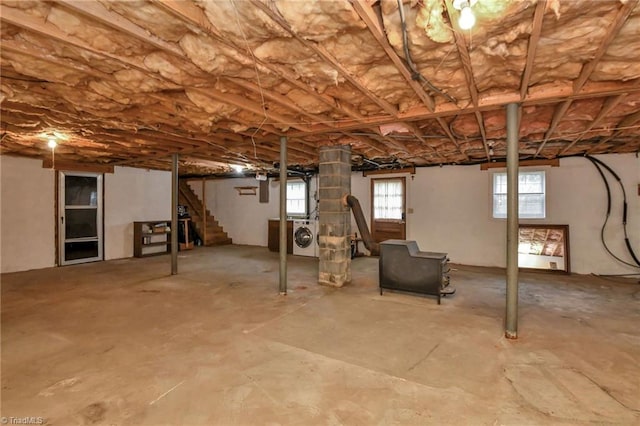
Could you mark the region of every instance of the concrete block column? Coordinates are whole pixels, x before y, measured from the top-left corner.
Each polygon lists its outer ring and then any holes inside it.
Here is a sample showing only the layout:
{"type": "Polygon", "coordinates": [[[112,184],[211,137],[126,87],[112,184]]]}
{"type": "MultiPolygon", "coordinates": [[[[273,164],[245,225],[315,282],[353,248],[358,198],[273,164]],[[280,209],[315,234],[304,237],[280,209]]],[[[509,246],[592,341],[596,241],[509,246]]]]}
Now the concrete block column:
{"type": "Polygon", "coordinates": [[[320,220],[319,241],[319,284],[341,287],[351,281],[350,218],[350,211],[348,206],[343,203],[343,196],[351,194],[351,147],[347,145],[321,147],[319,155],[319,216],[320,220]]]}

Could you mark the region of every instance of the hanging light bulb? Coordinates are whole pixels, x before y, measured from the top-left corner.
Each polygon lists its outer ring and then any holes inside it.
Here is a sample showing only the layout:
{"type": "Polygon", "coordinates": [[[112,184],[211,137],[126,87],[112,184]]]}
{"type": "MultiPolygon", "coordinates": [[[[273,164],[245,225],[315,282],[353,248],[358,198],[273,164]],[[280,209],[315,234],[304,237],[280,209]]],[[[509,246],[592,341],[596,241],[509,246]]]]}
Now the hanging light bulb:
{"type": "Polygon", "coordinates": [[[232,165],[234,164],[230,165],[233,170],[237,173],[243,172],[244,166],[240,165],[232,165]]]}
{"type": "Polygon", "coordinates": [[[56,142],[55,138],[51,137],[48,141],[48,144],[47,144],[49,148],[53,149],[57,146],[57,142],[56,142]]]}
{"type": "Polygon", "coordinates": [[[467,5],[463,6],[461,11],[460,16],[458,23],[461,29],[465,30],[469,30],[474,26],[476,21],[475,16],[467,2],[467,5]]]}
{"type": "Polygon", "coordinates": [[[458,10],[460,10],[460,16],[458,22],[459,27],[463,30],[468,30],[472,28],[475,24],[476,20],[475,16],[471,8],[478,0],[453,0],[453,7],[458,10]]]}

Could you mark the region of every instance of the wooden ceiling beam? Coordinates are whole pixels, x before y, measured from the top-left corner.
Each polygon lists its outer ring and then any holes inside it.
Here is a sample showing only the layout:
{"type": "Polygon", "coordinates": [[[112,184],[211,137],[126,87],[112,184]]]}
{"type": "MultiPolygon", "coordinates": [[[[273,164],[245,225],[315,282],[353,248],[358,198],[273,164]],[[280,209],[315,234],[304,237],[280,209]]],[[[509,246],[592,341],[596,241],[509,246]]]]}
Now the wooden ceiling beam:
{"type": "Polygon", "coordinates": [[[432,111],[435,109],[435,102],[433,98],[425,92],[422,86],[418,81],[414,79],[407,66],[396,52],[389,42],[385,32],[381,24],[378,16],[369,3],[365,0],[353,0],[351,4],[375,39],[380,45],[401,75],[428,109],[432,111]]]}
{"type": "Polygon", "coordinates": [[[80,72],[88,76],[103,79],[113,79],[111,75],[85,65],[67,59],[63,60],[55,57],[43,50],[36,51],[33,46],[28,45],[23,42],[18,42],[14,40],[6,39],[8,40],[2,40],[2,49],[33,58],[58,66],[80,72]]]}
{"type": "Polygon", "coordinates": [[[540,153],[543,149],[560,122],[564,117],[566,113],[571,105],[573,101],[570,99],[556,106],[552,120],[550,124],[542,142],[533,157],[536,158],[540,153]]]}
{"type": "Polygon", "coordinates": [[[626,116],[620,121],[616,127],[617,130],[611,135],[603,139],[596,145],[589,150],[586,154],[590,154],[598,150],[601,146],[614,139],[620,136],[624,131],[628,127],[633,126],[640,121],[640,111],[636,111],[636,112],[626,116]]]}
{"type": "Polygon", "coordinates": [[[374,150],[378,152],[383,155],[388,155],[387,149],[388,150],[387,146],[374,139],[358,135],[353,135],[346,132],[341,132],[345,136],[354,139],[365,145],[370,146],[374,150]]]}
{"type": "Polygon", "coordinates": [[[634,153],[640,152],[640,140],[637,138],[631,138],[633,139],[629,141],[624,144],[619,148],[621,153],[622,152],[636,152],[634,153]]]}
{"type": "MultiPolygon", "coordinates": [[[[237,154],[232,148],[206,140],[195,138],[175,129],[168,129],[159,128],[151,130],[142,129],[134,132],[117,129],[110,129],[106,128],[99,123],[95,124],[87,123],[79,123],[83,130],[91,134],[91,137],[108,144],[113,140],[125,141],[129,143],[138,139],[142,139],[142,143],[170,145],[165,148],[171,150],[182,146],[188,149],[192,148],[197,149],[211,149],[221,151],[231,155],[237,154]],[[148,132],[154,132],[149,135],[148,132]],[[105,137],[109,138],[105,141],[105,137]]],[[[34,116],[39,118],[48,116],[52,113],[43,108],[33,107],[24,108],[21,104],[17,104],[10,102],[3,106],[3,120],[6,121],[7,115],[15,111],[34,116]]],[[[56,127],[61,131],[67,131],[71,134],[76,134],[73,128],[66,129],[60,125],[56,127]]],[[[224,135],[223,139],[230,137],[235,138],[235,134],[224,135]]],[[[128,151],[124,153],[131,156],[131,151],[128,151]]],[[[239,134],[237,137],[242,138],[239,134]]],[[[77,136],[89,138],[85,136],[77,136]]]]}
{"type": "MultiPolygon", "coordinates": [[[[485,126],[484,123],[484,119],[482,113],[479,111],[475,111],[474,115],[475,113],[476,120],[479,126],[481,137],[483,142],[483,146],[485,150],[485,154],[487,158],[487,160],[491,160],[490,152],[487,139],[485,126]]],[[[521,122],[520,120],[519,118],[519,122],[521,122]]]]}
{"type": "Polygon", "coordinates": [[[396,117],[398,113],[398,109],[385,100],[381,99],[374,94],[363,84],[332,55],[321,45],[310,41],[298,35],[284,18],[266,4],[258,0],[250,0],[252,4],[266,14],[270,18],[277,23],[303,45],[333,67],[341,75],[363,94],[388,114],[392,116],[396,117]]]}
{"type": "Polygon", "coordinates": [[[318,101],[329,106],[334,110],[358,120],[362,115],[349,108],[345,108],[340,105],[339,101],[332,97],[320,94],[301,81],[298,77],[292,74],[286,69],[278,68],[268,63],[263,62],[256,58],[242,54],[241,50],[227,40],[211,25],[203,10],[193,3],[179,0],[153,0],[153,3],[158,5],[175,16],[202,30],[218,42],[234,50],[238,50],[238,54],[242,55],[248,61],[253,62],[278,75],[293,86],[303,91],[318,101]]]}
{"type": "MultiPolygon", "coordinates": [[[[538,167],[543,166],[559,167],[560,163],[559,159],[555,159],[543,160],[542,159],[534,160],[521,160],[519,163],[520,166],[534,166],[538,167]]],[[[495,168],[505,168],[507,165],[506,161],[499,162],[484,163],[480,165],[481,170],[487,170],[495,168]]]]}
{"type": "MultiPolygon", "coordinates": [[[[9,50],[21,54],[30,56],[54,65],[70,69],[102,80],[111,82],[118,86],[120,86],[112,74],[104,73],[68,59],[64,60],[57,59],[50,55],[40,52],[33,51],[30,47],[26,46],[22,43],[17,43],[12,40],[7,40],[2,43],[3,49],[9,50]]],[[[187,97],[187,102],[182,101],[178,101],[173,97],[169,97],[155,93],[149,93],[148,96],[159,100],[164,105],[170,105],[174,103],[188,104],[188,108],[198,108],[187,97]]],[[[125,96],[127,95],[124,91],[120,93],[125,96]]],[[[69,115],[75,120],[78,117],[69,115]]]]}
{"type": "MultiPolygon", "coordinates": [[[[437,118],[458,116],[463,114],[488,111],[498,109],[509,103],[519,103],[523,106],[542,105],[554,103],[569,99],[574,100],[612,96],[624,93],[632,94],[640,91],[640,79],[625,83],[599,83],[587,84],[579,94],[571,94],[572,88],[566,85],[552,88],[547,87],[529,94],[524,102],[520,101],[519,93],[515,92],[489,96],[480,99],[478,107],[471,105],[463,109],[445,104],[439,105],[433,113],[422,106],[400,113],[398,119],[387,116],[364,117],[358,121],[343,121],[335,125],[337,130],[342,131],[355,130],[361,128],[393,123],[400,121],[417,121],[437,118]]],[[[318,134],[329,132],[329,129],[324,129],[318,126],[311,126],[313,133],[318,134]]],[[[300,136],[298,132],[290,132],[290,136],[300,136]]]]}
{"type": "MultiPolygon", "coordinates": [[[[13,25],[57,40],[96,54],[116,61],[128,68],[132,67],[152,78],[174,84],[178,83],[148,70],[141,61],[98,50],[79,39],[63,32],[52,24],[40,20],[32,16],[1,4],[0,9],[0,19],[13,25]]],[[[304,132],[311,131],[308,127],[298,125],[295,119],[266,111],[261,107],[238,95],[226,94],[212,88],[205,90],[201,88],[191,88],[195,91],[207,97],[230,104],[259,116],[265,115],[272,121],[290,126],[304,132]]]]}
{"type": "MultiPolygon", "coordinates": [[[[180,59],[187,62],[192,65],[191,61],[185,54],[180,47],[175,44],[167,42],[151,34],[143,28],[131,22],[124,18],[119,14],[110,11],[99,3],[82,0],[60,0],[57,2],[114,29],[134,37],[143,42],[151,45],[161,50],[174,55],[180,59]]],[[[238,79],[230,78],[223,80],[231,81],[249,91],[271,99],[277,102],[282,106],[288,109],[293,109],[294,103],[286,97],[271,92],[257,85],[238,79]]],[[[305,111],[298,107],[296,111],[305,115],[309,115],[305,111]]],[[[328,123],[329,120],[316,119],[316,121],[322,123],[328,123]]],[[[264,114],[266,109],[262,108],[264,114]]]]}
{"type": "Polygon", "coordinates": [[[523,75],[521,80],[520,95],[521,100],[524,100],[528,90],[530,79],[533,69],[537,49],[540,37],[547,0],[538,0],[534,14],[532,31],[531,32],[528,43],[527,59],[523,75]]]}
{"type": "MultiPolygon", "coordinates": [[[[139,71],[149,73],[149,72],[141,61],[125,57],[105,51],[101,51],[94,48],[82,40],[72,35],[67,34],[51,23],[8,6],[4,4],[0,4],[0,20],[11,24],[25,30],[34,32],[41,35],[92,53],[93,54],[112,60],[124,65],[127,68],[133,68],[139,71]]],[[[149,77],[158,80],[164,80],[150,74],[149,77]]]]}
{"type": "MultiPolygon", "coordinates": [[[[460,32],[457,26],[452,25],[452,31],[454,36],[455,42],[466,80],[468,90],[473,104],[477,109],[479,99],[477,86],[475,82],[469,51],[464,37],[460,32]]],[[[475,111],[474,114],[479,127],[487,161],[490,161],[490,157],[489,148],[487,143],[483,117],[481,111],[475,111]]],[[[461,151],[459,146],[450,131],[447,132],[448,126],[443,125],[441,121],[439,122],[449,137],[456,145],[459,151],[469,160],[465,153],[461,151]]],[[[451,1],[445,1],[445,5],[447,9],[448,16],[450,17],[454,15],[451,1]]]]}
{"type": "Polygon", "coordinates": [[[140,131],[136,133],[125,132],[118,130],[99,129],[91,134],[97,136],[104,135],[105,137],[114,138],[125,141],[130,141],[139,144],[149,144],[152,146],[162,146],[168,149],[191,148],[197,149],[197,148],[216,151],[222,151],[226,153],[231,153],[227,148],[217,144],[213,144],[199,140],[183,138],[177,138],[147,131],[140,131]]]}
{"type": "Polygon", "coordinates": [[[262,93],[264,97],[269,99],[277,103],[282,106],[294,111],[310,119],[314,123],[325,124],[330,127],[335,127],[332,119],[326,116],[309,113],[297,105],[290,99],[285,96],[266,90],[255,84],[249,81],[237,78],[227,78],[226,80],[242,88],[258,93],[262,93]]]}
{"type": "MultiPolygon", "coordinates": [[[[309,160],[310,154],[309,152],[295,147],[295,143],[292,141],[288,141],[287,151],[287,155],[302,161],[309,160]]],[[[280,149],[279,145],[272,146],[264,144],[255,145],[260,149],[265,150],[271,152],[275,155],[274,160],[279,162],[279,157],[280,149]]]]}
{"type": "MultiPolygon", "coordinates": [[[[294,117],[284,116],[278,113],[271,112],[256,104],[251,101],[247,101],[246,97],[239,95],[228,93],[224,93],[216,89],[211,88],[203,89],[197,88],[192,90],[199,93],[204,96],[220,102],[226,103],[252,113],[258,116],[262,116],[272,121],[276,124],[286,127],[291,127],[306,133],[311,132],[311,129],[307,126],[299,124],[294,117]]],[[[283,135],[286,129],[277,135],[283,135]]],[[[256,126],[260,124],[259,121],[255,123],[256,126]]]]}
{"type": "MultiPolygon", "coordinates": [[[[116,165],[126,165],[137,164],[150,167],[149,161],[166,158],[174,152],[203,154],[203,149],[207,151],[209,156],[222,159],[234,158],[248,162],[255,162],[256,160],[238,152],[239,144],[232,142],[236,151],[205,141],[196,141],[190,139],[191,143],[196,143],[196,145],[186,145],[171,137],[161,137],[157,133],[149,134],[144,132],[131,134],[123,131],[98,128],[90,132],[100,145],[109,145],[109,150],[101,149],[105,160],[116,165]],[[146,149],[156,151],[153,155],[147,155],[130,158],[132,146],[136,144],[142,144],[146,149]],[[119,143],[125,144],[121,147],[114,144],[119,143]],[[212,149],[219,154],[212,154],[211,149],[212,149]]],[[[66,150],[72,149],[78,154],[84,149],[72,141],[60,146],[66,150]]],[[[305,150],[297,154],[295,148],[291,147],[291,156],[301,161],[308,159],[308,154],[305,150]]],[[[42,148],[38,149],[39,155],[47,155],[48,149],[42,144],[42,148]]],[[[243,150],[248,154],[253,152],[249,143],[244,143],[247,148],[243,150]]],[[[277,159],[279,150],[275,149],[276,154],[268,154],[273,159],[277,159]]],[[[264,155],[268,152],[258,146],[257,151],[264,155]]],[[[73,139],[78,139],[74,135],[73,139]]],[[[69,157],[65,153],[65,158],[69,157]]]]}
{"type": "MultiPolygon", "coordinates": [[[[189,155],[198,153],[200,148],[191,148],[189,149],[179,149],[166,152],[156,153],[151,155],[125,159],[111,162],[110,164],[116,166],[129,166],[137,164],[139,165],[143,165],[147,162],[157,160],[161,160],[165,159],[168,161],[172,154],[185,155],[189,155]]],[[[230,159],[228,156],[225,160],[225,156],[209,156],[208,159],[222,162],[229,163],[230,159]]],[[[237,161],[248,162],[247,157],[236,153],[236,158],[231,161],[237,161]]]]}
{"type": "Polygon", "coordinates": [[[445,120],[441,117],[436,118],[436,119],[439,124],[443,129],[450,140],[459,152],[464,156],[466,160],[470,160],[467,154],[463,152],[455,136],[454,136],[445,120]]]}
{"type": "Polygon", "coordinates": [[[194,3],[181,0],[149,0],[153,3],[163,8],[167,11],[185,20],[219,39],[224,39],[223,35],[210,23],[203,10],[194,3]]]}
{"type": "Polygon", "coordinates": [[[376,136],[371,135],[371,138],[386,146],[386,150],[389,155],[393,155],[399,152],[404,154],[408,154],[408,151],[406,147],[388,136],[383,135],[380,133],[376,133],[376,136]]]}
{"type": "Polygon", "coordinates": [[[412,123],[406,122],[401,124],[407,127],[420,142],[424,146],[428,148],[436,157],[441,158],[445,162],[447,161],[445,157],[440,153],[423,137],[422,138],[421,131],[412,123]]]}
{"type": "Polygon", "coordinates": [[[599,62],[606,52],[610,45],[626,22],[630,14],[637,4],[639,0],[630,0],[622,4],[613,22],[610,24],[609,29],[605,37],[601,42],[597,50],[590,61],[584,65],[579,75],[573,83],[573,89],[574,93],[579,92],[592,74],[599,62]]]}
{"type": "Polygon", "coordinates": [[[176,44],[168,42],[154,35],[148,31],[134,23],[126,19],[122,15],[113,12],[97,1],[75,0],[56,0],[56,5],[61,5],[65,7],[95,20],[118,31],[129,35],[155,47],[163,51],[171,53],[177,57],[184,58],[185,56],[182,50],[176,44]]]}
{"type": "Polygon", "coordinates": [[[597,117],[590,123],[586,129],[582,132],[567,146],[560,151],[557,155],[559,156],[564,154],[570,149],[574,146],[593,128],[599,125],[602,120],[627,96],[627,93],[607,98],[604,103],[597,117]]]}

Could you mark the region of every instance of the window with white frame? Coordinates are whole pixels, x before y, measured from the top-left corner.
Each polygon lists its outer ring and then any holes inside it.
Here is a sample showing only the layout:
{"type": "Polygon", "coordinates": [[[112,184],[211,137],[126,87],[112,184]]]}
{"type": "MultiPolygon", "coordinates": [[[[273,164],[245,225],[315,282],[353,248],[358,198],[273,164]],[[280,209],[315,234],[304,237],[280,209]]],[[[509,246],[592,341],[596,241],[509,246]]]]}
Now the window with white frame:
{"type": "Polygon", "coordinates": [[[287,181],[286,196],[287,198],[286,205],[287,216],[307,216],[307,193],[306,182],[302,180],[293,180],[291,181],[287,181]]]}
{"type": "Polygon", "coordinates": [[[374,181],[374,219],[402,219],[403,207],[403,183],[402,179],[380,179],[374,181]]]}
{"type": "MultiPolygon", "coordinates": [[[[545,171],[520,171],[518,188],[519,194],[519,218],[545,218],[546,212],[545,171]]],[[[507,218],[507,173],[493,173],[493,218],[507,218]]]]}

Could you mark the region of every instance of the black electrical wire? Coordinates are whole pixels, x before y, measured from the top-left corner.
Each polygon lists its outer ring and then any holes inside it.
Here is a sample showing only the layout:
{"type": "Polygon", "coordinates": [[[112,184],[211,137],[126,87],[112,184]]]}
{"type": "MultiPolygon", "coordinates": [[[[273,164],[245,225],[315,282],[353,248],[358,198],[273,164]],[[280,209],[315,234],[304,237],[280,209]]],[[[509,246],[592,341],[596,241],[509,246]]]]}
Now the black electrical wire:
{"type": "Polygon", "coordinates": [[[615,171],[605,163],[596,158],[586,155],[585,157],[590,161],[598,171],[604,182],[607,194],[607,210],[605,220],[601,228],[601,241],[607,252],[618,261],[628,266],[639,268],[640,266],[640,262],[633,249],[629,240],[626,227],[627,223],[627,210],[628,212],[626,193],[622,181],[615,171]],[[635,262],[637,264],[633,264],[622,259],[614,254],[609,248],[604,237],[604,233],[608,222],[611,211],[611,189],[604,173],[601,168],[601,167],[607,170],[618,182],[622,189],[623,197],[623,215],[622,220],[625,244],[629,253],[635,262]]]}
{"type": "Polygon", "coordinates": [[[626,192],[621,178],[616,174],[614,170],[610,168],[607,164],[602,161],[598,159],[593,157],[588,157],[591,159],[606,168],[618,182],[621,188],[623,195],[623,212],[622,221],[626,247],[629,253],[637,265],[640,267],[640,260],[634,251],[629,240],[627,230],[627,220],[628,206],[626,192]]]}
{"type": "Polygon", "coordinates": [[[411,58],[408,46],[408,37],[403,5],[403,0],[397,0],[401,23],[403,46],[406,61],[411,72],[411,76],[413,80],[420,81],[424,83],[430,90],[444,97],[448,100],[455,103],[455,99],[435,86],[420,73],[417,69],[411,58]]]}

